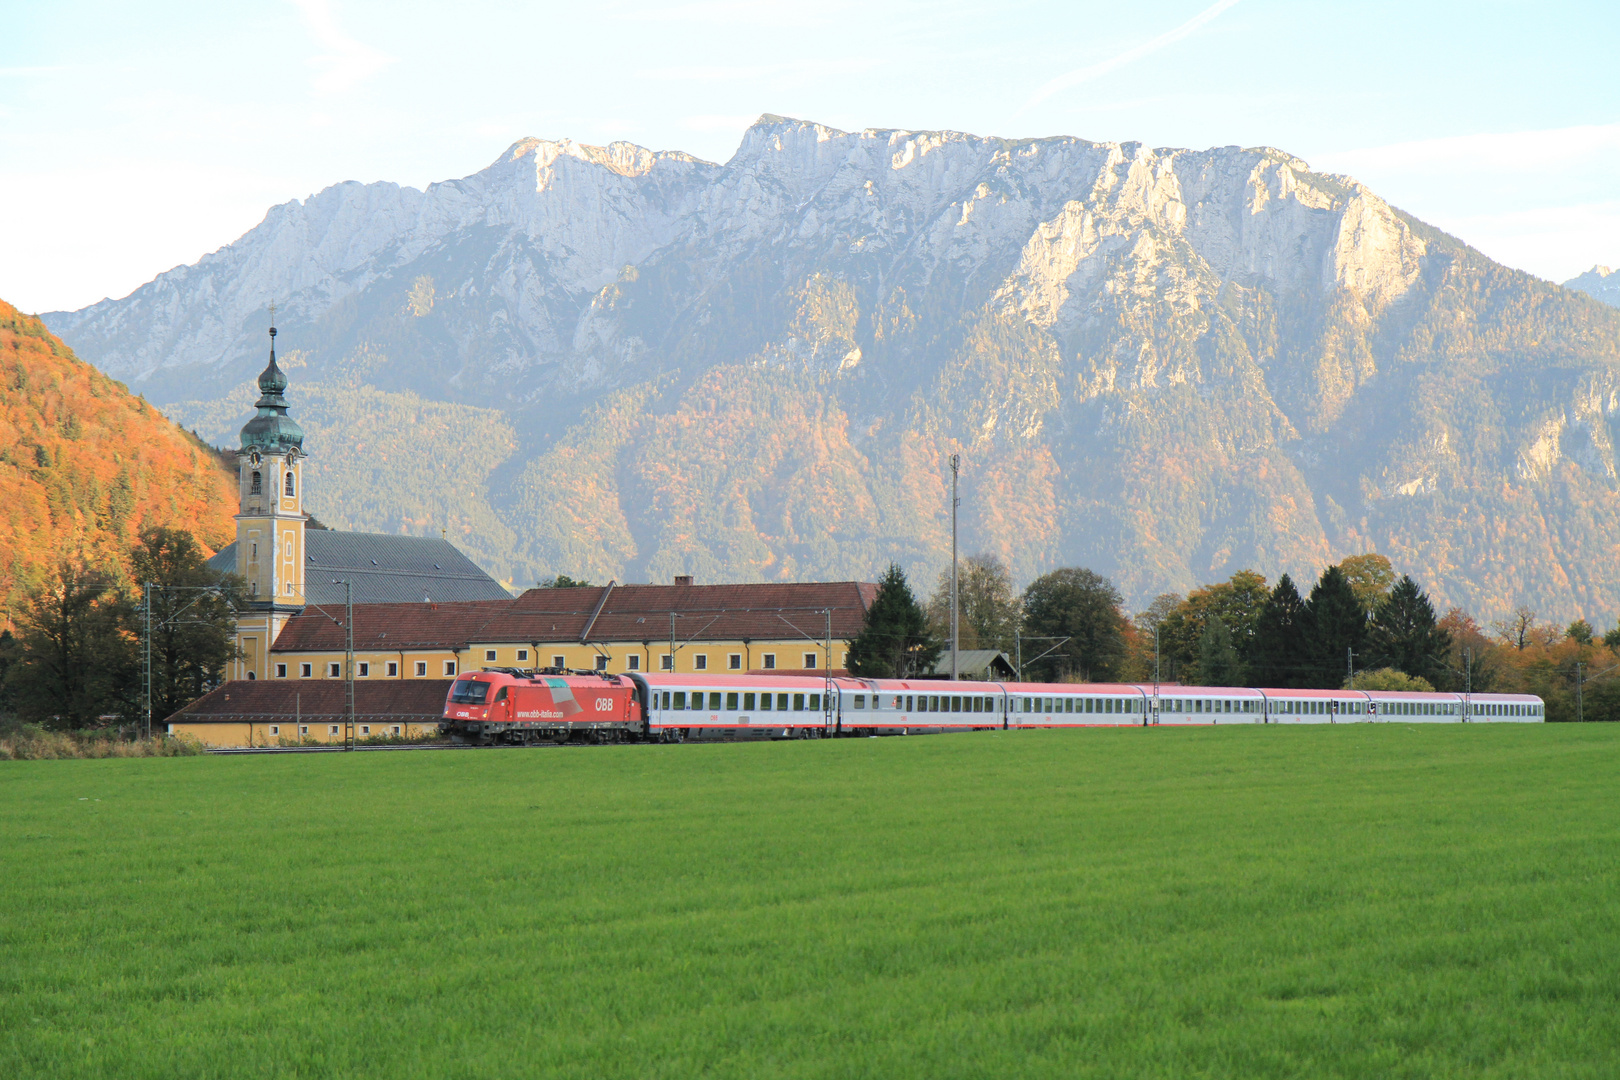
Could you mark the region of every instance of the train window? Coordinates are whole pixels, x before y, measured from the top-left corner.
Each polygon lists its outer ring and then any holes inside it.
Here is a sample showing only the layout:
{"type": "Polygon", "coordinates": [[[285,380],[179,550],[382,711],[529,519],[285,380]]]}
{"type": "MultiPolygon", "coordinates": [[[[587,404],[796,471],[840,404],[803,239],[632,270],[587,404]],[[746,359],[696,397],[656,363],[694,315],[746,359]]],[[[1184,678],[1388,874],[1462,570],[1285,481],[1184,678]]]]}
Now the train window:
{"type": "Polygon", "coordinates": [[[821,694],[811,694],[809,697],[809,709],[812,711],[821,711],[821,694]]]}
{"type": "Polygon", "coordinates": [[[1032,712],[1032,698],[1027,696],[1022,699],[1022,712],[1027,713],[1032,712]]]}
{"type": "Polygon", "coordinates": [[[760,711],[772,711],[773,701],[773,695],[770,693],[763,693],[759,695],[759,707],[760,711]]]}
{"type": "Polygon", "coordinates": [[[726,696],[726,702],[725,707],[727,711],[737,711],[739,704],[739,695],[735,692],[729,692],[726,696]]]}
{"type": "Polygon", "coordinates": [[[755,708],[755,701],[756,697],[755,693],[750,692],[743,695],[743,711],[753,711],[755,708]]]}
{"type": "Polygon", "coordinates": [[[910,712],[914,711],[914,696],[908,695],[905,699],[905,711],[910,712]]]}
{"type": "Polygon", "coordinates": [[[503,686],[504,687],[499,688],[493,700],[496,702],[506,700],[508,696],[508,688],[503,686]]]}
{"type": "Polygon", "coordinates": [[[686,707],[686,692],[683,691],[673,692],[673,704],[672,708],[676,710],[684,710],[686,707]]]}
{"type": "Polygon", "coordinates": [[[794,711],[804,711],[805,705],[805,694],[794,694],[792,706],[794,711]]]}
{"type": "Polygon", "coordinates": [[[710,711],[721,711],[721,692],[711,692],[709,695],[709,703],[708,707],[710,711]]]}
{"type": "Polygon", "coordinates": [[[865,709],[866,705],[866,696],[863,694],[856,694],[853,700],[853,708],[859,710],[865,709]]]}
{"type": "Polygon", "coordinates": [[[693,691],[691,697],[691,709],[694,711],[701,711],[704,707],[704,701],[705,697],[704,692],[698,691],[693,691]]]}
{"type": "Polygon", "coordinates": [[[458,680],[453,684],[451,694],[451,702],[461,704],[481,704],[485,702],[489,687],[489,683],[472,680],[458,680]]]}
{"type": "Polygon", "coordinates": [[[941,698],[937,695],[930,695],[928,698],[928,712],[937,712],[941,711],[941,698]]]}
{"type": "Polygon", "coordinates": [[[664,691],[662,697],[661,708],[666,709],[670,709],[671,705],[671,693],[668,691],[664,691]]]}
{"type": "MultiPolygon", "coordinates": [[[[777,694],[777,711],[788,711],[789,695],[785,693],[777,694]]],[[[876,699],[874,696],[874,709],[876,706],[876,699]]]]}

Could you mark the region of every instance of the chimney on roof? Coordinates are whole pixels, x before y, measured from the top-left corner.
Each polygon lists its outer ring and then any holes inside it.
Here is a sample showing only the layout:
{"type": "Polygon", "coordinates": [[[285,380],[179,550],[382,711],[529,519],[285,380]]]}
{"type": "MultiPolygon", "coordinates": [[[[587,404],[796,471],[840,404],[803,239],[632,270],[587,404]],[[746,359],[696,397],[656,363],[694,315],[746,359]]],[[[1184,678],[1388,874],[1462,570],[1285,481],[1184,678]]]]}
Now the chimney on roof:
{"type": "Polygon", "coordinates": [[[677,586],[691,586],[693,583],[693,577],[690,575],[676,575],[674,578],[674,584],[677,586]]]}

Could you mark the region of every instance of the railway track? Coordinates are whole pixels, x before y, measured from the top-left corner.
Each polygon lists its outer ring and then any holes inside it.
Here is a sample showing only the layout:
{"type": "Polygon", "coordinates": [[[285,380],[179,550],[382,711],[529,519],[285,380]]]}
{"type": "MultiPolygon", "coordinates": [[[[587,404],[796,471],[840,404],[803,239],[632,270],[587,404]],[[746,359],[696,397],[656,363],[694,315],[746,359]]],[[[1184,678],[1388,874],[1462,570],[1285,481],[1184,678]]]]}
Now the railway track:
{"type": "MultiPolygon", "coordinates": [[[[248,754],[307,754],[340,753],[352,751],[372,752],[389,751],[428,751],[451,750],[508,749],[534,748],[511,744],[482,746],[463,743],[429,744],[392,744],[345,746],[289,747],[231,747],[211,748],[208,753],[223,755],[248,754]]],[[[539,746],[558,744],[533,744],[539,746]]]]}

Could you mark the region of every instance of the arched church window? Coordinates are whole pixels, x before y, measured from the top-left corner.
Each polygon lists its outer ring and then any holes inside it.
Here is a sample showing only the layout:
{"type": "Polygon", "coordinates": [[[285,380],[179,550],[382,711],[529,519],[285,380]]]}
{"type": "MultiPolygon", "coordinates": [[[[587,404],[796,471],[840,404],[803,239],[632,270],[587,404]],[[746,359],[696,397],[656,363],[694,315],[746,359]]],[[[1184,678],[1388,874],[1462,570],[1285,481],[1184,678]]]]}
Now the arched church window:
{"type": "Polygon", "coordinates": [[[294,474],[291,470],[285,473],[285,495],[290,496],[295,496],[295,485],[294,474]]]}
{"type": "Polygon", "coordinates": [[[262,491],[262,480],[261,473],[256,470],[251,473],[250,482],[250,494],[260,494],[262,491]]]}

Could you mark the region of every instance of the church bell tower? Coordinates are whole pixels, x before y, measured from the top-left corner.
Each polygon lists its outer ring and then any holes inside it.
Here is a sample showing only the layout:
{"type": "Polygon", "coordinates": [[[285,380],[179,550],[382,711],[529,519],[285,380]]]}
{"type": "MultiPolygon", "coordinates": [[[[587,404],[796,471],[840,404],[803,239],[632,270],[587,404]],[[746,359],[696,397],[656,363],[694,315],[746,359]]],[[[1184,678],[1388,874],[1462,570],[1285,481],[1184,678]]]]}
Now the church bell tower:
{"type": "Polygon", "coordinates": [[[276,363],[273,304],[269,363],[258,379],[257,413],[241,430],[239,456],[239,512],[236,516],[236,571],[246,582],[249,604],[238,620],[237,643],[241,656],[235,663],[234,678],[269,678],[269,648],[287,620],[305,606],[304,579],[305,554],[302,474],[303,430],[289,415],[284,395],[289,380],[276,363]]]}

